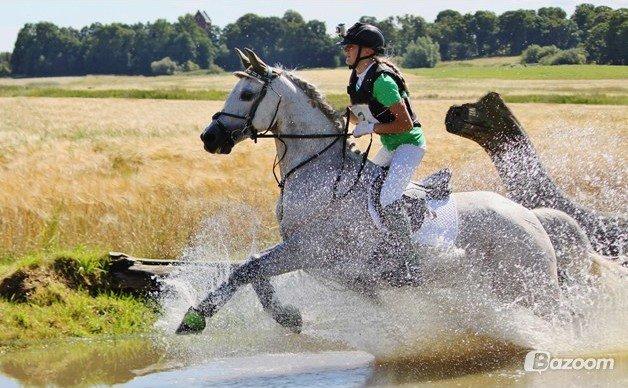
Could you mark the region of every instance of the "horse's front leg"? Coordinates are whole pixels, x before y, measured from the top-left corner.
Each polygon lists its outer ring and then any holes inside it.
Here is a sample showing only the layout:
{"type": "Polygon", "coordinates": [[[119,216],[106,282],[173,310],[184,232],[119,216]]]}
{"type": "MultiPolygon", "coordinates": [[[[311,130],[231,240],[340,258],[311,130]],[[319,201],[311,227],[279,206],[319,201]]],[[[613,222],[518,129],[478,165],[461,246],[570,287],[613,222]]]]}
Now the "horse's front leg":
{"type": "MultiPolygon", "coordinates": [[[[213,316],[234,294],[238,288],[249,283],[254,283],[258,295],[263,295],[260,299],[264,307],[280,313],[280,305],[273,303],[274,301],[272,285],[266,280],[273,276],[311,267],[308,260],[297,260],[293,259],[295,253],[301,251],[288,242],[283,242],[257,256],[252,257],[233,271],[227,280],[211,293],[196,307],[191,307],[185,315],[176,333],[181,334],[200,332],[205,328],[205,319],[213,316]]],[[[279,318],[285,318],[281,313],[279,318]]]]}

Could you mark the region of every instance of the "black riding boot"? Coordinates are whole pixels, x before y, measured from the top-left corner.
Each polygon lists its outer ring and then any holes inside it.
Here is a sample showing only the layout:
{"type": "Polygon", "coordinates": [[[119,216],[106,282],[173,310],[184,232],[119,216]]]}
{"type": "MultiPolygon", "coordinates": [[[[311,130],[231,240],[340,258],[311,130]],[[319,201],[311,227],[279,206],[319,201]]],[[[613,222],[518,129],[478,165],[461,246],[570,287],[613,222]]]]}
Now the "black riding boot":
{"type": "Polygon", "coordinates": [[[411,222],[402,199],[399,199],[394,202],[382,208],[382,220],[384,225],[388,230],[389,246],[387,258],[390,263],[398,263],[400,269],[394,273],[387,273],[386,278],[391,284],[399,286],[406,285],[419,285],[421,281],[419,270],[421,257],[417,250],[417,246],[412,240],[412,235],[411,222]]]}

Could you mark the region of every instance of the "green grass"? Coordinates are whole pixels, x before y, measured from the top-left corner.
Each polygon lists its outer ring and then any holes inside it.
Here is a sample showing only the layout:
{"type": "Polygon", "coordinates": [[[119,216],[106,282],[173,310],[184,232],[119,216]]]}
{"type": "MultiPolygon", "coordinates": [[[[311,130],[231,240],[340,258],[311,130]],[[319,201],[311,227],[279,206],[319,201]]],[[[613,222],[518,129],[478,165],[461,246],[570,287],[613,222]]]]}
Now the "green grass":
{"type": "Polygon", "coordinates": [[[151,328],[155,320],[157,309],[153,302],[129,295],[113,292],[108,287],[108,273],[109,259],[105,252],[80,246],[74,249],[49,252],[44,251],[26,256],[10,262],[5,258],[0,267],[0,285],[5,284],[0,291],[0,347],[9,346],[18,342],[65,336],[75,336],[82,337],[104,334],[123,334],[145,332],[151,328]],[[25,275],[28,292],[22,295],[12,296],[7,279],[19,279],[25,275]]]}
{"type": "Polygon", "coordinates": [[[151,327],[155,319],[155,311],[147,303],[130,296],[123,296],[112,294],[102,294],[94,297],[83,291],[72,291],[58,287],[51,287],[50,291],[60,294],[64,298],[47,304],[39,303],[16,303],[0,300],[0,346],[9,346],[16,342],[21,342],[42,339],[68,336],[81,337],[104,334],[124,334],[145,332],[151,327]]]}
{"type": "MultiPolygon", "coordinates": [[[[194,100],[203,100],[224,101],[228,95],[229,91],[213,90],[156,89],[152,90],[127,89],[115,89],[95,90],[27,87],[5,86],[0,86],[0,97],[39,97],[116,98],[149,99],[194,100]]],[[[628,105],[628,95],[611,95],[596,93],[598,94],[541,94],[507,95],[503,96],[507,102],[516,103],[546,103],[569,104],[616,105],[628,105]]],[[[343,110],[349,103],[348,95],[339,93],[326,94],[327,101],[338,110],[343,110]]]]}
{"type": "MultiPolygon", "coordinates": [[[[506,102],[513,103],[543,103],[566,104],[579,104],[602,105],[628,105],[628,95],[585,94],[576,95],[534,94],[529,95],[502,95],[506,102]]],[[[329,103],[338,111],[344,111],[345,107],[349,104],[349,99],[347,95],[343,94],[330,94],[326,96],[329,103]]]]}
{"type": "Polygon", "coordinates": [[[520,64],[521,60],[521,56],[498,56],[496,57],[487,57],[477,58],[465,60],[460,60],[442,61],[437,63],[436,67],[462,66],[466,67],[477,66],[484,67],[507,66],[516,64],[520,64]]]}
{"type": "Polygon", "coordinates": [[[5,86],[0,86],[0,97],[68,97],[91,98],[119,98],[142,99],[162,99],[185,100],[225,100],[228,95],[229,91],[211,90],[160,89],[147,90],[133,89],[116,89],[96,90],[74,89],[67,89],[47,87],[43,88],[37,87],[5,86]]]}
{"type": "Polygon", "coordinates": [[[518,95],[504,96],[505,101],[511,103],[542,103],[565,104],[579,104],[602,105],[628,105],[628,96],[626,95],[617,96],[613,95],[597,94],[593,94],[589,95],[585,94],[575,95],[560,95],[543,94],[539,95],[518,95]]]}
{"type": "Polygon", "coordinates": [[[550,66],[524,66],[520,65],[506,66],[475,66],[451,65],[449,66],[441,66],[429,69],[404,69],[405,72],[429,78],[499,79],[514,80],[523,80],[527,79],[536,80],[540,79],[555,80],[575,80],[620,79],[624,79],[628,78],[628,66],[592,65],[572,65],[550,66]]]}

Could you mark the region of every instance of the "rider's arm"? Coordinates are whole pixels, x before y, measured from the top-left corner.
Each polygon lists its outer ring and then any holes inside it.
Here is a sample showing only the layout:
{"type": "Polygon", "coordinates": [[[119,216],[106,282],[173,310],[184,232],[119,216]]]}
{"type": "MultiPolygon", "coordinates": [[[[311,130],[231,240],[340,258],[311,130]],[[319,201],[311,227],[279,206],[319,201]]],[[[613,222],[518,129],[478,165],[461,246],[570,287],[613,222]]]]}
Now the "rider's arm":
{"type": "Polygon", "coordinates": [[[401,133],[409,131],[413,126],[412,120],[409,113],[406,108],[405,103],[400,94],[399,89],[395,81],[388,75],[382,73],[374,83],[373,94],[377,101],[386,107],[388,107],[395,118],[391,123],[379,123],[374,126],[375,132],[381,134],[401,133]]]}
{"type": "Polygon", "coordinates": [[[392,123],[381,123],[375,124],[374,128],[374,132],[380,134],[384,134],[401,133],[409,131],[413,126],[413,124],[410,116],[403,101],[401,101],[389,107],[389,108],[395,119],[392,123]]]}

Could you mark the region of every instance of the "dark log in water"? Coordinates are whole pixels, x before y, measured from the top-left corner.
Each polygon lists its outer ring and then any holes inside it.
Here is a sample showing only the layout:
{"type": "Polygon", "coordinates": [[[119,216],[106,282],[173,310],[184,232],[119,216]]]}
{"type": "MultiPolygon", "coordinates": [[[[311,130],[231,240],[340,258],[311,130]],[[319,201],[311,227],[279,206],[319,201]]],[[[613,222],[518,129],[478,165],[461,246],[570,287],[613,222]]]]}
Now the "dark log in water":
{"type": "Polygon", "coordinates": [[[450,107],[446,117],[446,131],[476,141],[490,156],[511,199],[530,209],[547,207],[563,211],[573,217],[586,232],[595,250],[603,255],[616,257],[626,252],[628,221],[623,215],[609,214],[597,211],[572,201],[555,183],[542,163],[530,139],[520,123],[497,93],[490,92],[475,103],[471,103],[450,107]]]}
{"type": "Polygon", "coordinates": [[[196,265],[206,267],[226,268],[224,266],[234,267],[236,264],[228,262],[184,262],[177,260],[168,260],[141,258],[135,257],[119,252],[110,252],[109,255],[111,260],[110,275],[114,283],[114,287],[118,290],[135,294],[148,295],[157,293],[163,290],[163,283],[160,281],[177,269],[177,267],[183,264],[188,265],[196,265]]]}

